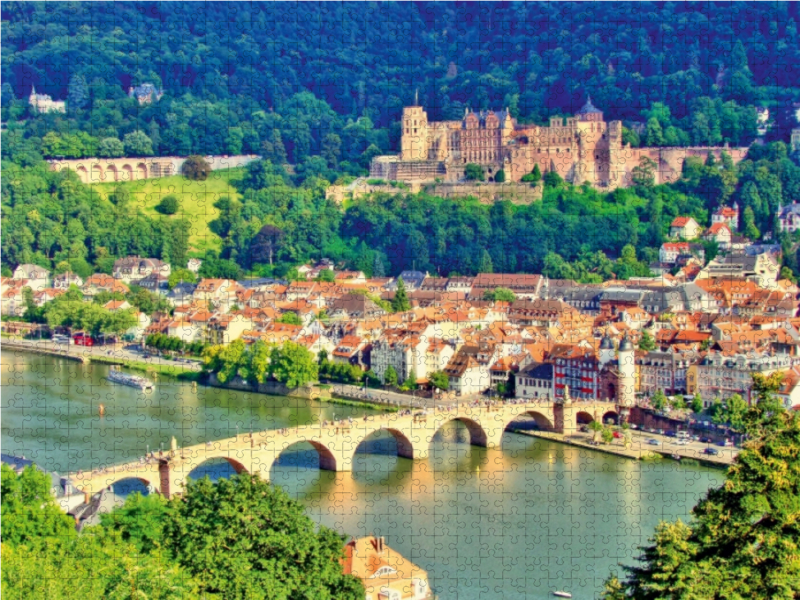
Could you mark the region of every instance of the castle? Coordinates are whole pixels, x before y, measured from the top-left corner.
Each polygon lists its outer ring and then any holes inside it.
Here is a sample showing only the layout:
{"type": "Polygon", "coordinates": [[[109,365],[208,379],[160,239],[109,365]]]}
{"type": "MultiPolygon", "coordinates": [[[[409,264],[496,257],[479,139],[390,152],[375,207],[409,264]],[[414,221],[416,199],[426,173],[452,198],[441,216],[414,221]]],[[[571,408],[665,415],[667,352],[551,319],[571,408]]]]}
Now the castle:
{"type": "Polygon", "coordinates": [[[66,113],[65,101],[53,101],[50,95],[42,94],[37,94],[34,86],[29,97],[29,102],[30,106],[40,113],[55,112],[66,113]]]}
{"type": "Polygon", "coordinates": [[[718,158],[724,149],[737,164],[745,155],[748,148],[633,148],[622,142],[622,121],[605,122],[602,111],[593,105],[590,98],[574,117],[551,117],[548,126],[519,124],[507,110],[474,112],[467,109],[462,120],[430,122],[425,111],[419,104],[403,108],[401,151],[398,156],[377,156],[371,162],[370,177],[409,182],[439,180],[453,182],[463,179],[465,165],[475,163],[484,167],[488,180],[492,181],[499,170],[503,170],[506,181],[518,181],[537,165],[542,173],[554,171],[567,181],[577,184],[586,182],[595,187],[608,190],[631,184],[633,171],[645,157],[653,161],[655,184],[677,180],[680,175],[684,160],[692,155],[705,159],[710,151],[718,158]]]}

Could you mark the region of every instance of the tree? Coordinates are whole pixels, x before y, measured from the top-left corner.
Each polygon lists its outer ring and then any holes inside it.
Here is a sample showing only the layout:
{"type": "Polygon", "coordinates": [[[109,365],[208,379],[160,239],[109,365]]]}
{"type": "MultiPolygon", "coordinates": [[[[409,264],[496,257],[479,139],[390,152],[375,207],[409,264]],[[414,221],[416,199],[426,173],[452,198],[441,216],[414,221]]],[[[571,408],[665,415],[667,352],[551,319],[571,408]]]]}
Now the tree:
{"type": "Polygon", "coordinates": [[[735,430],[740,431],[743,429],[745,416],[748,411],[748,406],[746,401],[738,394],[734,394],[724,401],[722,409],[713,415],[713,422],[720,424],[729,424],[735,430]]]}
{"type": "Polygon", "coordinates": [[[182,167],[182,173],[188,180],[205,181],[211,172],[211,165],[206,161],[204,157],[197,155],[190,155],[185,161],[182,167]]]}
{"type": "Polygon", "coordinates": [[[184,268],[179,268],[175,269],[172,269],[168,280],[168,285],[169,289],[174,289],[180,282],[195,283],[196,281],[196,276],[194,272],[184,268]]]}
{"type": "Polygon", "coordinates": [[[449,378],[447,374],[443,371],[434,371],[428,375],[428,380],[433,387],[439,390],[444,391],[448,390],[449,386],[449,378]]]}
{"type": "Polygon", "coordinates": [[[129,496],[123,506],[117,508],[110,512],[104,512],[100,516],[102,526],[110,530],[119,531],[122,539],[133,544],[139,552],[148,553],[163,548],[163,530],[166,523],[169,519],[174,518],[174,505],[169,503],[164,497],[158,494],[153,494],[145,496],[137,492],[129,496]]]}
{"type": "Polygon", "coordinates": [[[410,371],[408,376],[403,383],[403,388],[407,390],[415,390],[417,386],[417,378],[415,369],[413,367],[410,371]]]}
{"type": "Polygon", "coordinates": [[[800,414],[784,409],[775,394],[781,383],[781,375],[762,376],[754,373],[753,389],[755,401],[741,416],[741,428],[749,436],[736,460],[728,469],[725,482],[719,487],[711,489],[694,508],[692,522],[660,523],[650,544],[642,549],[639,566],[623,566],[628,578],[621,582],[612,577],[607,580],[605,599],[642,598],[764,598],[787,599],[796,598],[799,573],[795,558],[800,539],[796,518],[800,493],[800,414]]]}
{"type": "Polygon", "coordinates": [[[481,256],[481,260],[478,269],[478,273],[493,273],[493,265],[491,257],[486,249],[484,249],[481,256]]]}
{"type": "Polygon", "coordinates": [[[164,196],[155,208],[160,213],[166,215],[175,215],[180,209],[180,201],[175,195],[169,194],[171,195],[164,196]]]}
{"type": "Polygon", "coordinates": [[[55,506],[50,490],[52,481],[49,475],[33,466],[28,466],[18,475],[4,462],[0,474],[0,486],[2,490],[0,505],[3,526],[2,537],[3,544],[17,545],[35,541],[40,538],[56,538],[67,539],[75,535],[74,521],[55,506]]]}
{"type": "Polygon", "coordinates": [[[302,325],[302,321],[296,312],[290,311],[285,312],[276,319],[276,322],[286,324],[299,326],[302,325]]]}
{"type": "Polygon", "coordinates": [[[544,186],[547,188],[554,188],[561,185],[565,182],[560,175],[554,170],[549,170],[543,177],[544,186]]]}
{"type": "Polygon", "coordinates": [[[502,287],[498,287],[493,289],[484,291],[483,298],[485,300],[494,301],[513,302],[517,299],[513,291],[507,288],[502,287]]]}
{"type": "Polygon", "coordinates": [[[67,100],[67,107],[72,111],[83,108],[86,104],[89,98],[89,92],[88,85],[85,78],[82,74],[76,74],[71,77],[68,87],[67,100]]]}
{"type": "Polygon", "coordinates": [[[384,264],[379,253],[376,252],[374,256],[372,271],[372,276],[376,278],[381,278],[385,276],[385,269],[384,264]]]}
{"type": "Polygon", "coordinates": [[[647,330],[643,330],[638,346],[639,350],[650,352],[656,349],[656,345],[655,341],[652,336],[647,330]]]}
{"type": "Polygon", "coordinates": [[[755,221],[755,217],[753,209],[749,206],[744,209],[743,218],[743,233],[745,237],[753,241],[759,240],[760,232],[756,226],[755,221]]]}
{"type": "Polygon", "coordinates": [[[108,137],[100,140],[98,146],[98,155],[101,157],[115,158],[124,156],[125,149],[122,141],[115,137],[108,137]]]}
{"type": "Polygon", "coordinates": [[[697,414],[701,414],[704,408],[702,398],[699,392],[696,392],[693,397],[691,403],[691,408],[694,413],[697,414]]]}
{"type": "Polygon", "coordinates": [[[658,119],[652,117],[647,121],[645,138],[647,146],[654,147],[663,146],[664,142],[663,131],[658,119]]]}
{"type": "Polygon", "coordinates": [[[145,133],[139,130],[135,131],[125,135],[123,139],[123,145],[127,156],[135,157],[142,156],[149,156],[153,155],[152,141],[145,133]]]}
{"type": "Polygon", "coordinates": [[[632,169],[632,183],[637,186],[650,187],[655,183],[655,170],[657,166],[653,160],[643,155],[640,159],[639,165],[632,169]]]}
{"type": "Polygon", "coordinates": [[[594,420],[589,423],[588,427],[593,433],[593,440],[597,442],[598,434],[605,429],[602,423],[596,420],[594,420]]]}
{"type": "Polygon", "coordinates": [[[653,408],[658,411],[662,411],[667,405],[667,398],[663,390],[657,390],[651,399],[650,403],[653,408]]]}
{"type": "Polygon", "coordinates": [[[267,263],[272,267],[275,254],[284,235],[283,230],[273,225],[265,224],[259,231],[250,243],[250,259],[252,263],[267,263]]]}
{"type": "Polygon", "coordinates": [[[393,312],[405,312],[411,309],[411,307],[402,277],[398,277],[397,282],[397,286],[394,297],[391,302],[391,307],[393,312]]]}
{"type": "Polygon", "coordinates": [[[483,169],[480,165],[473,163],[469,163],[465,165],[464,171],[466,180],[471,181],[485,181],[485,174],[483,169]]]}
{"type": "Polygon", "coordinates": [[[282,346],[273,348],[271,355],[271,375],[278,381],[284,383],[290,390],[318,381],[318,367],[313,355],[307,348],[292,341],[286,341],[282,346]]]}
{"type": "Polygon", "coordinates": [[[322,269],[317,276],[316,280],[322,282],[335,282],[335,272],[330,269],[322,269]]]}
{"type": "Polygon", "coordinates": [[[531,173],[524,175],[520,180],[524,182],[529,182],[535,184],[539,182],[542,178],[541,171],[538,164],[535,164],[533,169],[531,173]]]}
{"type": "Polygon", "coordinates": [[[612,442],[614,438],[613,433],[611,429],[607,427],[603,427],[601,434],[601,438],[604,443],[608,444],[612,442]]]}
{"type": "Polygon", "coordinates": [[[503,169],[501,169],[496,172],[494,179],[496,183],[504,183],[506,179],[506,177],[505,173],[503,169]]]}
{"type": "Polygon", "coordinates": [[[398,382],[398,374],[394,367],[390,365],[387,368],[384,373],[384,383],[389,386],[397,386],[398,382]]]}
{"type": "Polygon", "coordinates": [[[174,501],[177,514],[165,525],[165,541],[180,563],[195,576],[203,591],[234,599],[298,598],[302,597],[356,599],[363,598],[365,591],[359,580],[343,573],[340,559],[344,556],[342,536],[323,526],[318,527],[305,513],[304,507],[279,488],[254,475],[243,473],[214,483],[207,478],[195,482],[188,480],[182,499],[174,501]]]}

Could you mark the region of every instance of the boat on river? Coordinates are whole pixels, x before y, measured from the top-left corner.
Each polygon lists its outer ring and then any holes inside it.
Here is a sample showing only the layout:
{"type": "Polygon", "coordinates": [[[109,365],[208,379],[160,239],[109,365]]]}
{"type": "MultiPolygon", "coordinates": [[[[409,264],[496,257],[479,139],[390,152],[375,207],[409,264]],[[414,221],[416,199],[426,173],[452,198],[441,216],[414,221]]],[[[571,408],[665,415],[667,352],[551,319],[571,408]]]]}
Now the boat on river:
{"type": "Polygon", "coordinates": [[[112,366],[106,379],[114,383],[115,383],[137,388],[146,391],[154,389],[154,383],[145,377],[123,373],[118,366],[112,366]]]}
{"type": "Polygon", "coordinates": [[[553,596],[565,598],[572,598],[572,594],[568,592],[564,591],[555,591],[551,593],[553,596]]]}

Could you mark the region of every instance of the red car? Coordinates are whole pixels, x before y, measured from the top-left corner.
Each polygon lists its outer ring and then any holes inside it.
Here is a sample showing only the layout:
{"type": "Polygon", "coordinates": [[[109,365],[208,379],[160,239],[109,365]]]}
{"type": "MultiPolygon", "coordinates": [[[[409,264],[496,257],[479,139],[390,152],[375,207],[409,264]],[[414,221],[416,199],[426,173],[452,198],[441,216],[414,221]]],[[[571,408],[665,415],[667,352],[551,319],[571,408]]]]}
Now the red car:
{"type": "Polygon", "coordinates": [[[82,333],[78,333],[73,336],[73,344],[80,346],[94,346],[95,340],[90,336],[82,333]]]}
{"type": "Polygon", "coordinates": [[[616,438],[622,438],[622,434],[618,431],[614,431],[613,433],[613,437],[616,438]]]}

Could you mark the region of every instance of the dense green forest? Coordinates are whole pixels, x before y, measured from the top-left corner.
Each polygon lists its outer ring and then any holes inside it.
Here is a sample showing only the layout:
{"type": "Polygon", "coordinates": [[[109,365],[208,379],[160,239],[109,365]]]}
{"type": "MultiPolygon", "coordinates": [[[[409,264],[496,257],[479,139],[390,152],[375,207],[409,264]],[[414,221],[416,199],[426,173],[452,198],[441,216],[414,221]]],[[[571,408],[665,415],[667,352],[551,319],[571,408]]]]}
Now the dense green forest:
{"type": "MultiPolygon", "coordinates": [[[[207,251],[200,276],[236,277],[245,273],[292,278],[293,268],[307,260],[327,257],[372,276],[395,275],[407,268],[445,275],[485,272],[532,272],[589,282],[648,275],[647,263],[657,260],[658,248],[667,239],[670,224],[677,215],[690,215],[706,227],[715,208],[737,201],[742,211],[739,230],[758,240],[775,230],[774,215],[778,205],[800,196],[800,166],[787,153],[786,144],[778,142],[751,148],[746,160],[734,166],[726,152],[720,160],[689,159],[679,182],[655,186],[646,183],[608,193],[546,177],[543,201],[524,206],[501,200],[488,207],[473,199],[447,200],[420,193],[375,194],[348,203],[345,209],[325,198],[326,180],[316,175],[289,175],[283,168],[266,161],[253,162],[233,184],[238,188],[239,199],[223,195],[214,204],[220,215],[209,223],[209,230],[221,238],[221,252],[207,251]]],[[[81,183],[73,171],[50,172],[42,162],[26,169],[6,160],[2,190],[3,225],[2,256],[4,273],[18,264],[32,262],[60,272],[71,270],[84,276],[96,271],[111,272],[115,257],[137,254],[161,258],[177,266],[187,265],[190,223],[180,214],[151,217],[133,209],[124,185],[117,187],[108,200],[91,187],[81,183]]],[[[781,234],[772,238],[783,245],[784,265],[797,275],[797,241],[800,234],[781,234]]],[[[708,247],[707,257],[717,249],[708,247]]]]}
{"type": "MultiPolygon", "coordinates": [[[[53,157],[259,153],[265,160],[253,164],[237,184],[240,198],[220,197],[209,229],[221,239],[221,252],[206,253],[202,276],[233,276],[245,273],[288,276],[298,263],[324,255],[373,275],[393,275],[408,267],[446,274],[486,271],[528,271],[588,281],[645,274],[675,215],[690,214],[705,226],[714,208],[737,200],[742,208],[741,232],[759,240],[774,233],[774,210],[800,197],[800,164],[785,146],[793,122],[792,103],[800,100],[800,39],[796,30],[800,14],[796,3],[716,4],[636,4],[584,3],[387,3],[206,3],[201,6],[189,3],[7,3],[2,6],[2,157],[3,271],[25,262],[86,274],[96,270],[109,272],[115,257],[133,253],[163,258],[180,267],[192,253],[185,214],[150,216],[132,205],[125,184],[106,197],[79,182],[73,173],[50,173],[42,160],[53,157]],[[653,187],[644,179],[637,187],[606,194],[548,177],[543,201],[527,207],[501,202],[490,208],[468,200],[455,202],[405,193],[361,199],[343,209],[324,199],[325,186],[364,173],[373,155],[396,150],[400,112],[417,91],[431,119],[458,118],[466,108],[508,107],[520,121],[543,121],[551,115],[575,113],[589,93],[608,118],[644,124],[640,135],[626,128],[626,140],[635,145],[750,144],[756,135],[754,106],[768,106],[775,122],[762,146],[754,146],[743,163],[690,161],[676,184],[653,187]],[[67,102],[67,114],[36,114],[26,103],[31,87],[67,102]],[[127,95],[128,87],[147,82],[165,89],[161,100],[141,107],[127,95]]],[[[796,242],[783,235],[785,265],[797,274],[796,242]]]]}
{"type": "Polygon", "coordinates": [[[401,106],[411,103],[416,89],[431,119],[460,118],[466,109],[508,108],[520,121],[543,121],[553,114],[573,114],[590,96],[609,118],[646,123],[642,138],[630,132],[628,142],[658,145],[748,144],[756,137],[753,105],[770,106],[777,123],[769,135],[788,141],[791,102],[800,100],[800,57],[799,12],[797,3],[645,3],[632,6],[621,3],[203,3],[114,2],[72,3],[7,2],[3,4],[2,117],[8,128],[3,155],[86,156],[258,153],[277,163],[300,164],[317,154],[341,172],[361,172],[373,154],[396,149],[401,106]],[[34,84],[38,92],[67,100],[67,114],[32,115],[26,100],[34,84]],[[126,95],[129,86],[149,82],[164,88],[165,96],[153,105],[140,106],[126,95]]]}

